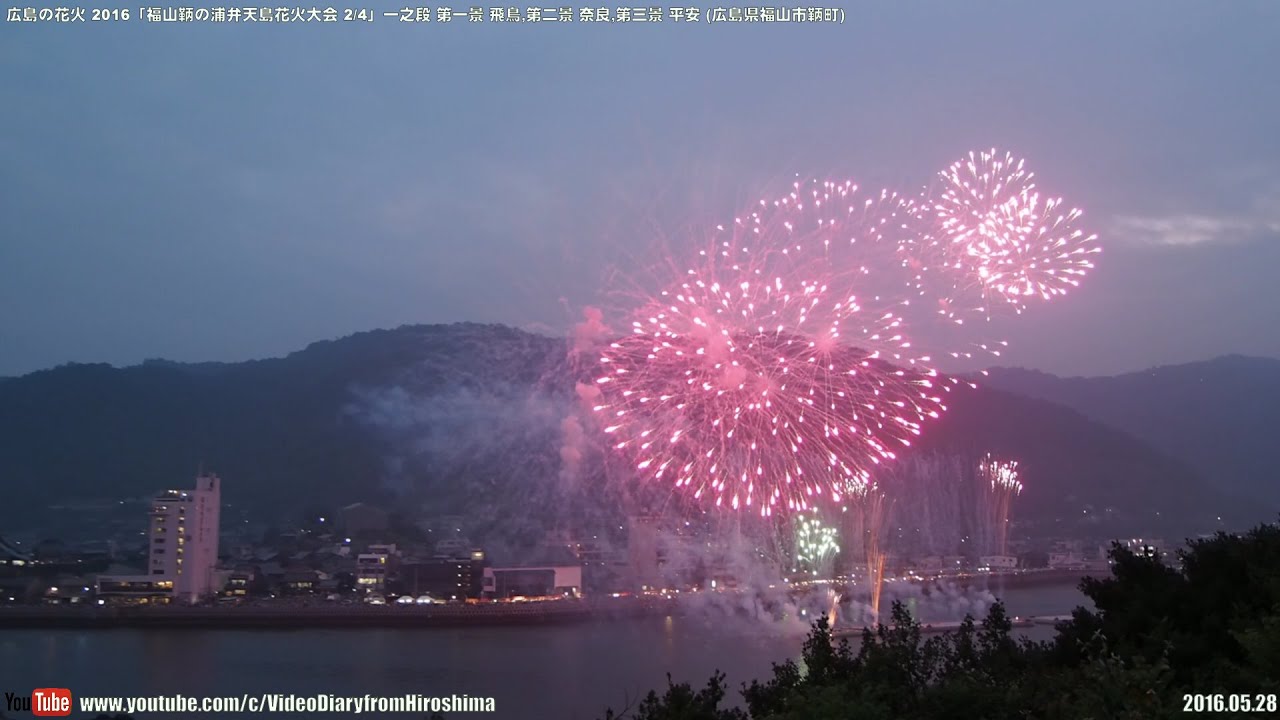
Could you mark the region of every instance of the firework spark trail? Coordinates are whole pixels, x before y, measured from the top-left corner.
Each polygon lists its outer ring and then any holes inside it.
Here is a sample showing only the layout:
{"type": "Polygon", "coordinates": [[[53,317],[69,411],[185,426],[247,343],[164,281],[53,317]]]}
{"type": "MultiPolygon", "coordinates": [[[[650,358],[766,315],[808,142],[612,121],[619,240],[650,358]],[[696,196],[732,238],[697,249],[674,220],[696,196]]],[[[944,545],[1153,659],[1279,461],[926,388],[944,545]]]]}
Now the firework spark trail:
{"type": "Polygon", "coordinates": [[[991,519],[995,532],[995,555],[1007,555],[1008,519],[1012,498],[1020,493],[1023,486],[1019,478],[1016,461],[1004,461],[996,459],[989,454],[979,463],[978,470],[981,478],[989,483],[991,498],[991,519]]]}
{"type": "Polygon", "coordinates": [[[961,553],[967,518],[963,494],[968,461],[959,457],[934,452],[914,454],[903,462],[896,464],[887,484],[910,491],[895,493],[896,501],[894,508],[896,524],[905,525],[909,530],[906,547],[898,548],[904,552],[927,556],[947,556],[961,553]]]}
{"type": "MultiPolygon", "coordinates": [[[[1079,213],[1059,211],[1059,200],[1041,200],[1019,162],[990,152],[963,161],[942,174],[947,184],[938,199],[910,199],[887,192],[864,194],[853,183],[797,182],[786,197],[760,204],[716,233],[681,278],[633,311],[629,334],[602,348],[593,407],[613,449],[629,459],[640,478],[669,483],[694,502],[770,515],[797,513],[840,502],[850,484],[870,481],[878,467],[895,459],[945,407],[943,397],[958,380],[941,376],[919,340],[938,325],[959,328],[969,316],[990,317],[1005,306],[1021,312],[1028,300],[1059,296],[1089,268],[1094,239],[1070,228],[1079,213]]],[[[973,344],[992,351],[999,344],[974,339],[973,344]]]]}
{"type": "Polygon", "coordinates": [[[860,530],[868,593],[873,622],[879,622],[880,597],[882,593],[886,556],[881,546],[883,527],[888,503],[884,489],[875,484],[864,481],[853,481],[848,488],[848,495],[853,501],[851,512],[853,526],[860,530]]]}
{"type": "Polygon", "coordinates": [[[839,605],[842,599],[842,595],[834,589],[828,589],[828,610],[826,615],[827,619],[828,628],[835,628],[838,620],[839,609],[839,605]]]}

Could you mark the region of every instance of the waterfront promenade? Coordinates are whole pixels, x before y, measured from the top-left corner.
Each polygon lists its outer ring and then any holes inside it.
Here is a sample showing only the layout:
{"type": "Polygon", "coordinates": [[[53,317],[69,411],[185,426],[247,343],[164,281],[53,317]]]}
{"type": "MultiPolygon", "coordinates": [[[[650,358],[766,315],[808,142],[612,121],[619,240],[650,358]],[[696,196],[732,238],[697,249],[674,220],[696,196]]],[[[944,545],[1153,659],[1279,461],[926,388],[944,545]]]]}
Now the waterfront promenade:
{"type": "Polygon", "coordinates": [[[671,612],[674,602],[660,598],[608,598],[599,600],[566,600],[520,603],[500,603],[417,606],[337,604],[302,605],[285,602],[238,606],[186,607],[182,606],[124,607],[25,606],[0,608],[0,628],[34,629],[39,628],[217,628],[240,629],[248,628],[405,627],[561,623],[598,618],[633,616],[671,612]]]}

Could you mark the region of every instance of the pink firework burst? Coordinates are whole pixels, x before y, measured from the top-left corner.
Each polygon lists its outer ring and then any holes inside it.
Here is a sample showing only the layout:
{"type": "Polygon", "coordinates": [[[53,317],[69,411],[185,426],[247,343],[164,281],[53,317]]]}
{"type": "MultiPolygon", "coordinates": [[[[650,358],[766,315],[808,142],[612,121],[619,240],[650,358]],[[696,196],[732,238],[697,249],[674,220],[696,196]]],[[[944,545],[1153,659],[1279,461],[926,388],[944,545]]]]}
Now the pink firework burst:
{"type": "MultiPolygon", "coordinates": [[[[1045,198],[1039,193],[1023,160],[993,150],[970,155],[940,174],[944,185],[926,221],[935,228],[934,247],[942,253],[941,263],[953,271],[956,300],[965,301],[965,289],[977,288],[983,300],[994,297],[1012,304],[1019,314],[1025,309],[1027,299],[1052,299],[1079,285],[1080,279],[1094,266],[1090,257],[1099,251],[1096,235],[1087,235],[1075,226],[1082,212],[1064,207],[1060,198],[1045,198]]],[[[979,303],[974,308],[983,312],[987,309],[979,303]]]]}
{"type": "Polygon", "coordinates": [[[852,480],[868,477],[868,468],[892,459],[920,433],[923,421],[943,411],[936,372],[905,335],[900,309],[909,304],[915,280],[892,222],[902,204],[887,194],[863,201],[852,184],[815,183],[795,186],[792,193],[717,231],[714,245],[680,281],[637,311],[629,336],[610,344],[600,359],[604,373],[595,380],[603,398],[596,408],[616,449],[629,454],[642,477],[670,482],[696,500],[707,498],[717,506],[757,509],[761,515],[802,511],[825,501],[838,502],[852,480]],[[868,294],[853,293],[853,288],[875,289],[868,294]]]}
{"type": "MultiPolygon", "coordinates": [[[[669,483],[690,499],[768,515],[799,512],[841,499],[872,480],[872,471],[911,445],[928,420],[946,410],[941,397],[958,379],[941,377],[915,336],[928,336],[935,347],[958,342],[996,352],[964,324],[967,315],[990,319],[989,303],[1022,311],[1028,300],[1059,297],[1090,268],[1095,238],[1072,228],[1080,212],[1062,211],[1059,199],[1042,200],[1021,161],[991,151],[961,161],[942,174],[946,184],[937,198],[909,199],[887,191],[863,195],[853,183],[799,182],[785,198],[758,204],[752,212],[711,234],[710,245],[678,279],[634,310],[629,335],[609,344],[601,354],[595,409],[613,447],[630,459],[641,478],[669,483]]],[[[951,347],[940,348],[954,356],[969,355],[951,347]]]]}

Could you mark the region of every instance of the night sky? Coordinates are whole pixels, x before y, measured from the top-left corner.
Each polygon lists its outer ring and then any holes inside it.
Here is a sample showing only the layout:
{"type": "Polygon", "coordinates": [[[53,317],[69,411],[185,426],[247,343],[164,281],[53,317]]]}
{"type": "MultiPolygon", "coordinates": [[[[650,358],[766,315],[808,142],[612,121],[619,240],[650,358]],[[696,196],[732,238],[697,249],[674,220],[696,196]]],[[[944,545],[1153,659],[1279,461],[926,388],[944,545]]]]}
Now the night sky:
{"type": "Polygon", "coordinates": [[[1043,189],[1086,211],[1082,227],[1099,234],[1105,250],[1081,291],[1032,312],[1011,328],[1005,363],[1065,374],[1107,374],[1234,353],[1280,356],[1280,97],[1280,2],[879,2],[849,7],[844,25],[499,25],[374,23],[325,25],[0,24],[0,375],[15,375],[71,361],[128,365],[156,356],[185,361],[250,359],[284,354],[314,341],[380,327],[471,320],[563,333],[587,305],[600,304],[611,270],[640,261],[657,240],[678,250],[687,229],[726,221],[751,200],[781,191],[796,173],[914,191],[967,151],[995,146],[1025,157],[1043,189]]]}

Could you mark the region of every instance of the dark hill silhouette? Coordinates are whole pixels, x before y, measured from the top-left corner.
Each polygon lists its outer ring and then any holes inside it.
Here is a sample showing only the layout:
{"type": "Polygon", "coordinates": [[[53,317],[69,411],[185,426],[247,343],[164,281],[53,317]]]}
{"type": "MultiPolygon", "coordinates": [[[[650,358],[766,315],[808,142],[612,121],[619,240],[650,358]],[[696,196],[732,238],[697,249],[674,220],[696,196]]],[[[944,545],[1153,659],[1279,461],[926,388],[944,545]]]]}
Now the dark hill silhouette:
{"type": "Polygon", "coordinates": [[[921,450],[942,448],[961,452],[973,459],[989,452],[998,457],[1017,460],[1025,488],[1016,504],[1016,518],[1072,527],[1106,524],[1132,530],[1165,527],[1183,531],[1215,525],[1220,514],[1227,523],[1240,518],[1241,502],[1206,485],[1191,468],[1170,456],[1153,450],[1135,437],[1103,425],[1060,405],[980,386],[976,391],[963,385],[951,393],[948,410],[923,438],[921,450]]]}
{"type": "Polygon", "coordinates": [[[1229,492],[1259,499],[1272,513],[1280,504],[1280,484],[1277,480],[1277,434],[1280,430],[1280,360],[1233,355],[1202,362],[1162,367],[1110,377],[1084,378],[1062,378],[1034,371],[1000,368],[992,370],[984,384],[1070,407],[1099,422],[1124,431],[1193,467],[1206,481],[1229,492]]]}
{"type": "MultiPolygon", "coordinates": [[[[183,364],[157,360],[119,370],[105,365],[68,365],[0,383],[0,521],[9,526],[38,522],[50,503],[145,496],[162,487],[187,484],[200,463],[222,474],[226,501],[274,517],[362,500],[390,503],[410,513],[425,504],[440,514],[463,514],[536,536],[541,515],[591,513],[593,503],[615,513],[618,507],[591,485],[600,474],[598,454],[586,453],[576,474],[565,472],[565,422],[576,399],[564,341],[493,325],[459,324],[373,331],[315,344],[282,358],[236,363],[183,364]]],[[[1204,528],[1210,516],[1231,505],[1192,470],[1134,438],[1057,405],[982,388],[952,392],[950,413],[926,431],[924,447],[1007,454],[1024,462],[1029,487],[1015,514],[1043,525],[1082,523],[1086,506],[1123,525],[1159,517],[1204,528]]]]}

